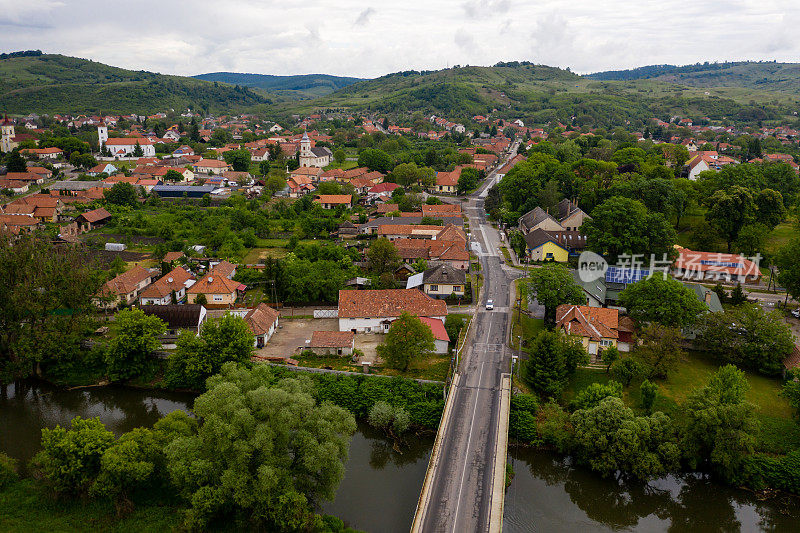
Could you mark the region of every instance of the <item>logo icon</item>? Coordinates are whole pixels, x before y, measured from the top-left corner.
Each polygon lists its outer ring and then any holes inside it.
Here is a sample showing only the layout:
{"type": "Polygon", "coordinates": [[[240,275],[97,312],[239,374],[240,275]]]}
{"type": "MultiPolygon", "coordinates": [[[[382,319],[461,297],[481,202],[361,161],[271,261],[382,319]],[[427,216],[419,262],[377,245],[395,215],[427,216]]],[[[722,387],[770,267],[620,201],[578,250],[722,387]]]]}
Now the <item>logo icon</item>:
{"type": "Polygon", "coordinates": [[[602,256],[590,251],[583,251],[579,257],[578,264],[578,271],[580,279],[584,282],[589,283],[604,278],[608,268],[608,264],[602,256]]]}

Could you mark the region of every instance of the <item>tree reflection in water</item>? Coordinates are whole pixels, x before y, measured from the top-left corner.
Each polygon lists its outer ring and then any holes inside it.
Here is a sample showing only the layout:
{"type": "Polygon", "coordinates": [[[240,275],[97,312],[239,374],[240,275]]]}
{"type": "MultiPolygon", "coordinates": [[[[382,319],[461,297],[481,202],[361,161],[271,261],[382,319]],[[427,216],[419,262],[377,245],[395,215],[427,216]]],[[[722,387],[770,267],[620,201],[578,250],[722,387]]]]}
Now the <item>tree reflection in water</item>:
{"type": "Polygon", "coordinates": [[[506,499],[505,514],[510,531],[525,531],[545,526],[554,531],[569,531],[579,524],[612,530],[690,532],[797,531],[800,518],[800,503],[794,496],[759,502],[753,494],[717,483],[706,475],[696,474],[671,475],[646,483],[631,481],[622,476],[602,478],[586,468],[574,465],[570,458],[547,452],[516,448],[510,450],[517,469],[512,485],[513,497],[506,499]],[[568,496],[568,501],[558,497],[559,492],[568,496]]]}

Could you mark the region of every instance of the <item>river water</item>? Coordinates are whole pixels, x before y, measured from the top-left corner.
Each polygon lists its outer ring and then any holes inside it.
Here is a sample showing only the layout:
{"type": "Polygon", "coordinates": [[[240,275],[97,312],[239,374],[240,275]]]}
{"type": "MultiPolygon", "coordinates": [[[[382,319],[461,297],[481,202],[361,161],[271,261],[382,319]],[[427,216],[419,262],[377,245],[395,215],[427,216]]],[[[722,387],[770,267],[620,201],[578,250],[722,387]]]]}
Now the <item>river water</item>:
{"type": "MultiPolygon", "coordinates": [[[[670,476],[644,484],[603,479],[582,468],[573,467],[568,458],[535,450],[512,448],[509,454],[516,474],[506,496],[503,531],[511,533],[535,531],[554,532],[635,531],[639,532],[800,531],[800,503],[794,498],[773,499],[766,502],[759,501],[749,492],[732,489],[695,475],[670,476]]],[[[190,410],[193,398],[190,394],[148,391],[111,387],[68,391],[40,383],[26,383],[0,387],[0,451],[25,462],[39,450],[40,428],[67,425],[74,416],[99,417],[113,432],[120,433],[139,426],[150,426],[161,417],[176,409],[190,410]]],[[[391,442],[367,426],[359,423],[359,429],[352,439],[346,473],[334,501],[323,505],[324,512],[338,516],[355,528],[371,532],[408,532],[432,445],[432,438],[410,439],[400,455],[392,450],[391,442]]]]}

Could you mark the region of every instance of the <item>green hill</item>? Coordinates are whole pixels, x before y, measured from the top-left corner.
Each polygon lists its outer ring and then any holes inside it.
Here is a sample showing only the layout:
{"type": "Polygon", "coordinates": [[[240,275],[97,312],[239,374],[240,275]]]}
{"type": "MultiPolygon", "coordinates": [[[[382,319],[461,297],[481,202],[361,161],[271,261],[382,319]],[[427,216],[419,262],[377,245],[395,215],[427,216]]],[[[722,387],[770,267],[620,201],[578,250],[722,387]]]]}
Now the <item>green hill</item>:
{"type": "Polygon", "coordinates": [[[359,111],[389,113],[404,117],[416,112],[426,115],[431,113],[467,122],[476,114],[485,114],[497,109],[502,116],[521,118],[527,123],[542,124],[557,121],[579,125],[607,127],[639,127],[650,118],[676,115],[751,122],[786,119],[796,107],[798,94],[784,91],[781,84],[764,84],[758,89],[730,86],[708,87],[693,86],[687,83],[657,79],[602,80],[595,77],[577,75],[567,70],[523,62],[510,62],[488,67],[465,66],[436,71],[405,71],[355,83],[317,100],[297,102],[280,106],[286,112],[305,113],[315,110],[344,108],[359,111]]]}
{"type": "Polygon", "coordinates": [[[220,72],[195,75],[193,78],[209,81],[215,81],[229,84],[262,89],[272,92],[286,91],[289,96],[313,97],[323,96],[362,80],[360,78],[350,77],[344,77],[322,74],[294,75],[288,76],[242,73],[220,72]]]}
{"type": "Polygon", "coordinates": [[[182,110],[188,108],[215,113],[247,109],[257,104],[272,103],[274,99],[245,87],[239,87],[199,80],[187,77],[165,75],[143,71],[133,71],[110,66],[93,61],[53,54],[44,54],[35,56],[9,57],[0,60],[0,111],[11,113],[91,113],[95,112],[118,113],[150,113],[169,109],[182,110]]]}

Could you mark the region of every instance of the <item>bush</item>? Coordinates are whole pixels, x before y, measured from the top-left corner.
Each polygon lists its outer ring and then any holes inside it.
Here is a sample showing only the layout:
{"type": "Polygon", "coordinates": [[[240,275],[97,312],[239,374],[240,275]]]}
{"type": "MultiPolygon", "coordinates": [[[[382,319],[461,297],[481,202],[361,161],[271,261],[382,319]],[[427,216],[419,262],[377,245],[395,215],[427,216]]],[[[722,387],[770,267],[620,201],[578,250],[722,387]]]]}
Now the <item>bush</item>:
{"type": "Polygon", "coordinates": [[[628,387],[632,381],[642,376],[645,370],[639,362],[629,357],[618,361],[612,365],[612,375],[621,382],[626,387],[628,387]]]}
{"type": "Polygon", "coordinates": [[[526,443],[530,443],[536,440],[538,435],[536,415],[539,407],[536,397],[532,395],[521,394],[517,394],[511,397],[509,420],[509,435],[513,438],[526,443]]]}
{"type": "Polygon", "coordinates": [[[86,419],[77,416],[71,422],[69,430],[57,425],[54,429],[42,429],[42,449],[34,458],[33,465],[46,479],[56,493],[77,494],[86,490],[100,472],[102,455],[115,441],[114,436],[98,418],[86,419]]]}
{"type": "Polygon", "coordinates": [[[588,409],[598,406],[605,397],[613,397],[622,398],[622,392],[623,388],[621,383],[612,380],[605,384],[599,383],[593,383],[581,391],[570,405],[571,410],[588,409]]]}
{"type": "Polygon", "coordinates": [[[396,407],[384,401],[378,401],[372,407],[369,412],[368,419],[368,423],[375,428],[382,430],[388,434],[399,435],[405,432],[409,429],[411,421],[408,413],[403,407],[396,407]]]}
{"type": "Polygon", "coordinates": [[[0,489],[1,489],[9,485],[18,479],[17,466],[17,461],[4,453],[0,453],[0,489]]]}
{"type": "Polygon", "coordinates": [[[782,457],[775,457],[762,454],[754,454],[745,458],[743,462],[740,477],[736,480],[736,484],[743,484],[754,490],[775,489],[782,490],[796,494],[800,494],[800,450],[796,450],[782,457]]]}
{"type": "Polygon", "coordinates": [[[541,409],[537,418],[537,422],[539,437],[539,443],[553,448],[561,453],[565,453],[569,451],[572,446],[572,435],[569,429],[569,414],[560,406],[554,401],[548,401],[541,409]]]}

